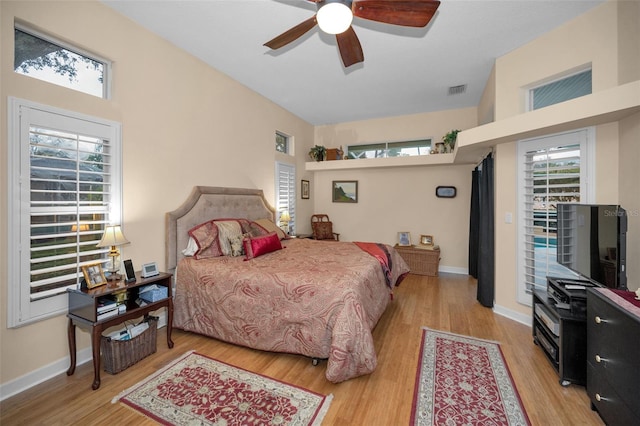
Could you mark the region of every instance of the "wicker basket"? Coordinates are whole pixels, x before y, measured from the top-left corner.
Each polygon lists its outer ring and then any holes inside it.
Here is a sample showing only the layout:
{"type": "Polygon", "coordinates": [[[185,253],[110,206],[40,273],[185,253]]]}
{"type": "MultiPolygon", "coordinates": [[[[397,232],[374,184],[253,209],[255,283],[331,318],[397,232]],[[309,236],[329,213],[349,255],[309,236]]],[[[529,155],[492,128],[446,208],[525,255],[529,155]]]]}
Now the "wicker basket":
{"type": "Polygon", "coordinates": [[[156,352],[157,328],[158,318],[150,316],[146,319],[150,327],[137,336],[130,340],[114,340],[105,336],[101,336],[101,350],[104,368],[109,373],[116,374],[122,371],[141,360],[147,356],[156,352]]]}
{"type": "Polygon", "coordinates": [[[440,250],[429,250],[417,248],[414,246],[402,246],[396,245],[395,248],[408,265],[411,273],[430,276],[438,276],[439,263],[440,257],[440,250]]]}

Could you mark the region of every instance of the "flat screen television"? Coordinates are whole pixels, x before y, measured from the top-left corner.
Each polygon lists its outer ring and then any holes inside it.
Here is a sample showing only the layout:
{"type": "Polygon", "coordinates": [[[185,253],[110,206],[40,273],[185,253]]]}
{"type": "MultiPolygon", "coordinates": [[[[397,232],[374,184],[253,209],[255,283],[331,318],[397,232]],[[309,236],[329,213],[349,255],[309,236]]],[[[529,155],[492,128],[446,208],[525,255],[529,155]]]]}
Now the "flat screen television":
{"type": "Polygon", "coordinates": [[[596,205],[559,203],[557,207],[557,262],[589,280],[610,288],[627,289],[626,264],[626,249],[627,215],[625,210],[617,205],[596,205]]]}

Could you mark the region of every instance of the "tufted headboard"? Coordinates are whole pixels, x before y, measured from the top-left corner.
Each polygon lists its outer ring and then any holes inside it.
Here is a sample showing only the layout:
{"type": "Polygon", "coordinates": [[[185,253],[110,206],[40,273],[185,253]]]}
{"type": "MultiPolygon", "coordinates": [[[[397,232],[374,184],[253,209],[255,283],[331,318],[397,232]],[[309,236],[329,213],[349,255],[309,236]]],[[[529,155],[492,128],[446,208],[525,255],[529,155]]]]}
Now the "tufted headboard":
{"type": "Polygon", "coordinates": [[[244,218],[250,220],[255,220],[265,218],[275,220],[275,210],[266,200],[262,190],[254,189],[196,186],[180,207],[173,211],[166,213],[166,239],[165,243],[166,267],[169,271],[173,271],[182,257],[182,250],[188,245],[188,231],[193,227],[208,220],[219,218],[244,218]]]}

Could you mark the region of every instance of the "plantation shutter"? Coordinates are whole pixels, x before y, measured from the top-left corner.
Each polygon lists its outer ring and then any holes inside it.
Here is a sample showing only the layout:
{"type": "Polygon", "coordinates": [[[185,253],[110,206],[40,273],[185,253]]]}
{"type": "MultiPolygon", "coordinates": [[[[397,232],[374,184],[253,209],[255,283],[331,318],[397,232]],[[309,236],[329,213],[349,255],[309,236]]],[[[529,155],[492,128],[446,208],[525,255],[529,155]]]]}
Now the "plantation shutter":
{"type": "Polygon", "coordinates": [[[111,160],[109,140],[94,136],[57,130],[41,126],[29,126],[30,208],[29,240],[30,244],[30,300],[35,300],[60,294],[77,284],[81,266],[102,260],[107,249],[95,247],[101,238],[105,226],[109,221],[110,202],[112,198],[110,165],[111,160]]]}
{"type": "Polygon", "coordinates": [[[524,155],[523,231],[524,239],[524,279],[528,295],[534,287],[546,289],[546,277],[549,275],[558,277],[567,276],[570,272],[556,262],[557,240],[557,218],[556,207],[557,203],[579,203],[582,197],[581,158],[581,144],[562,145],[526,151],[524,155]]]}
{"type": "Polygon", "coordinates": [[[280,214],[284,211],[288,211],[290,216],[289,229],[290,234],[295,234],[295,215],[296,187],[295,183],[296,179],[295,174],[295,167],[292,165],[284,163],[276,162],[276,207],[277,213],[276,220],[279,220],[280,214]]]}

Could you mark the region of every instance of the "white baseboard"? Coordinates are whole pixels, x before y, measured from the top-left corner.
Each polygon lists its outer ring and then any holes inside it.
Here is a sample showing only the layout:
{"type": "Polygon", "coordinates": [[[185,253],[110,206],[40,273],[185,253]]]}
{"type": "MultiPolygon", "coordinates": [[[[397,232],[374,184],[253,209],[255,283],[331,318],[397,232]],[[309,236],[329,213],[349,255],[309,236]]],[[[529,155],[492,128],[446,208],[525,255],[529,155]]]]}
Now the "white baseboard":
{"type": "Polygon", "coordinates": [[[527,315],[520,312],[509,309],[499,305],[494,305],[493,312],[499,315],[503,316],[530,327],[532,326],[532,314],[527,315]]]}
{"type": "MultiPolygon", "coordinates": [[[[19,377],[6,383],[0,384],[0,402],[28,389],[61,374],[66,374],[70,364],[70,357],[66,356],[50,364],[19,377]]],[[[76,356],[76,367],[88,362],[92,362],[92,351],[90,346],[77,351],[76,356]]],[[[158,314],[158,328],[166,327],[166,312],[164,311],[158,314]]]]}
{"type": "Polygon", "coordinates": [[[439,272],[450,273],[457,274],[468,275],[468,269],[466,268],[444,266],[440,265],[438,269],[439,272]]]}

